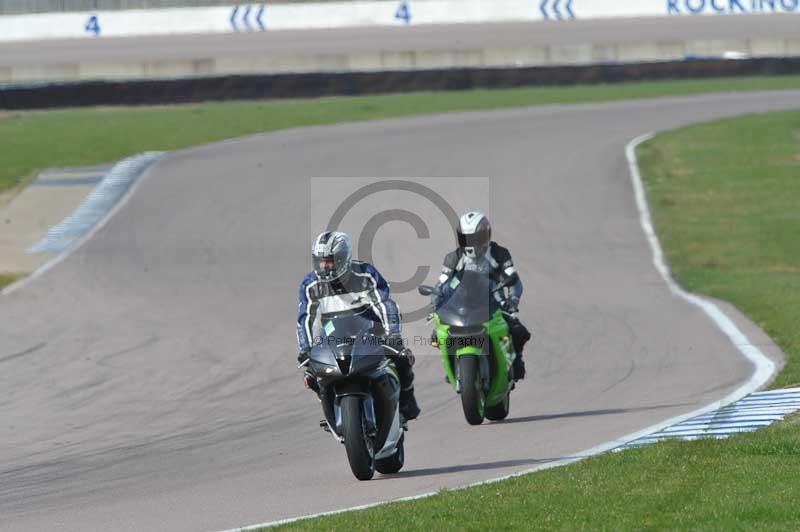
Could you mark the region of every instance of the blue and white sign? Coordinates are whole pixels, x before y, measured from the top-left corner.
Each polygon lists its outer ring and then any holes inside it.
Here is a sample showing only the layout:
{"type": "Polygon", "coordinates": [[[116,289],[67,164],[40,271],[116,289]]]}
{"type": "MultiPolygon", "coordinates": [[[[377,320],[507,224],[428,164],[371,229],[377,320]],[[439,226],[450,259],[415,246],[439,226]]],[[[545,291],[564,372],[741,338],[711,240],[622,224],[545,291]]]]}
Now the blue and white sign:
{"type": "Polygon", "coordinates": [[[573,0],[542,0],[539,6],[539,8],[545,20],[571,20],[576,18],[572,8],[573,4],[573,0]]]}
{"type": "Polygon", "coordinates": [[[264,3],[259,5],[248,5],[242,6],[238,5],[234,6],[230,16],[230,24],[234,32],[239,32],[243,31],[248,32],[257,31],[264,32],[265,28],[263,21],[265,7],[264,3]]]}
{"type": "Polygon", "coordinates": [[[100,36],[101,28],[99,23],[99,19],[97,15],[91,15],[86,22],[84,28],[87,33],[96,37],[100,36]]]}
{"type": "Polygon", "coordinates": [[[755,14],[774,13],[795,13],[800,12],[800,0],[666,0],[668,14],[673,15],[731,14],[751,13],[755,14]]]}
{"type": "Polygon", "coordinates": [[[404,0],[398,7],[395,13],[394,17],[397,19],[405,22],[405,24],[410,24],[411,20],[410,6],[408,0],[404,0]]]}
{"type": "Polygon", "coordinates": [[[206,34],[292,30],[439,24],[471,24],[517,22],[558,21],[644,17],[792,13],[800,15],[800,0],[592,0],[428,0],[416,2],[412,0],[343,0],[272,3],[268,5],[263,0],[259,3],[230,6],[125,10],[117,11],[53,13],[0,16],[0,42],[48,39],[145,36],[153,35],[206,34]]]}

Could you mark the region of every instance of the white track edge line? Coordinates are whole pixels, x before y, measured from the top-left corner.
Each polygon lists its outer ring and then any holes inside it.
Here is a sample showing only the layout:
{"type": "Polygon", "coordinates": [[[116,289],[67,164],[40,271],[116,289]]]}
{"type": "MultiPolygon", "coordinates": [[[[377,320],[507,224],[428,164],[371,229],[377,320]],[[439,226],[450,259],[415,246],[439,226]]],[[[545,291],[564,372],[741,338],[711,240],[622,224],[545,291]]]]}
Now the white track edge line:
{"type": "MultiPolygon", "coordinates": [[[[160,157],[151,162],[143,172],[135,179],[122,196],[106,214],[103,218],[92,227],[88,232],[67,248],[35,270],[30,274],[0,290],[0,296],[5,296],[22,288],[54,267],[80,248],[107,224],[116,213],[124,207],[132,196],[134,192],[145,179],[152,169],[166,156],[168,152],[163,152],[160,157]]],[[[93,190],[100,186],[99,182],[93,190]]]]}
{"type": "Polygon", "coordinates": [[[759,349],[735,323],[732,319],[713,302],[695,294],[686,291],[675,282],[664,259],[662,248],[654,229],[636,154],[636,150],[638,146],[654,137],[653,132],[633,139],[626,147],[626,156],[635,193],[636,203],[640,213],[640,223],[650,245],[653,255],[653,264],[673,294],[702,309],[746,359],[754,365],[754,371],[750,378],[738,388],[723,398],[717,403],[729,404],[740,399],[769,382],[777,370],[776,364],[759,349]]]}
{"type": "MultiPolygon", "coordinates": [[[[653,264],[669,288],[672,294],[702,309],[746,359],[754,365],[754,371],[746,382],[721,399],[691,412],[674,417],[638,431],[579,453],[516,473],[470,484],[454,489],[463,489],[493,483],[531,473],[570,464],[592,456],[612,450],[691,418],[710,412],[737,401],[768,383],[777,369],[775,363],[764,354],[756,345],[752,344],[745,333],[713,302],[686,291],[675,282],[664,260],[662,248],[654,229],[636,154],[636,148],[654,137],[656,133],[648,133],[632,140],[626,145],[625,152],[640,218],[640,224],[651,248],[653,264]]],[[[393,503],[416,500],[433,496],[439,492],[430,492],[423,494],[361,505],[343,509],[290,518],[225,530],[220,532],[247,532],[315,518],[362,510],[393,503]]]]}

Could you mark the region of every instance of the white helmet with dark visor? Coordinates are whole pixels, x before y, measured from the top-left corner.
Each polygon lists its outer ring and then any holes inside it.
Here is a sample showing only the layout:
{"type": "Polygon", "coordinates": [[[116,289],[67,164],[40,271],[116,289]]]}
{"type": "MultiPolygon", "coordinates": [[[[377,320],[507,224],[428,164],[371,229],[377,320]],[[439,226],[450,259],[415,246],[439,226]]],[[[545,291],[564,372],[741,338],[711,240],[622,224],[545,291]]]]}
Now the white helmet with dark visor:
{"type": "Polygon", "coordinates": [[[469,258],[475,258],[483,256],[487,250],[491,241],[491,224],[484,214],[479,212],[469,212],[461,217],[457,231],[458,243],[464,254],[469,258]]]}

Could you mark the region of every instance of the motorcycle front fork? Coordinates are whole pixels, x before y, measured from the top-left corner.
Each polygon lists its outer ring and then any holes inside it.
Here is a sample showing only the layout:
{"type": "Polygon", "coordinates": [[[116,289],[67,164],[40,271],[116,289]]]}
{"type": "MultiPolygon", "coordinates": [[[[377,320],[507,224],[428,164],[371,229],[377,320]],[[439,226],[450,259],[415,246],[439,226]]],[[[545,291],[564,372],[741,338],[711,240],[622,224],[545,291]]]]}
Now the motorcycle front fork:
{"type": "MultiPolygon", "coordinates": [[[[482,386],[484,393],[488,393],[491,382],[491,378],[488,357],[482,354],[479,358],[482,386]]],[[[455,369],[456,381],[456,391],[459,395],[461,392],[462,385],[457,365],[455,369]]],[[[456,357],[456,364],[460,364],[461,357],[456,357]]],[[[471,357],[475,355],[467,355],[471,357]]]]}

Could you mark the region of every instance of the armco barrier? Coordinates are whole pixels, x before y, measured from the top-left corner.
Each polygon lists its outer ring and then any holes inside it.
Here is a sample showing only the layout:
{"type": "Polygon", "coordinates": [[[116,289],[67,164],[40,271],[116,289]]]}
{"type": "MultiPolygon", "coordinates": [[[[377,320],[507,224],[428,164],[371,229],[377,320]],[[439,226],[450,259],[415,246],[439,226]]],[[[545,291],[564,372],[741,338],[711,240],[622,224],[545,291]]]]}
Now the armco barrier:
{"type": "Polygon", "coordinates": [[[431,24],[480,23],[662,16],[727,15],[775,13],[800,13],[800,0],[361,0],[281,4],[259,1],[229,6],[78,12],[0,16],[0,41],[36,40],[58,38],[92,38],[159,35],[249,32],[294,29],[338,28],[362,26],[397,26],[431,24]]]}
{"type": "Polygon", "coordinates": [[[286,74],[131,81],[127,82],[105,81],[27,86],[8,86],[0,89],[0,109],[33,109],[106,105],[138,105],[183,103],[228,100],[256,100],[265,99],[360,95],[417,91],[438,91],[531,86],[612,83],[632,81],[724,77],[740,76],[800,74],[800,58],[761,58],[744,60],[721,60],[717,59],[667,62],[549,67],[510,68],[444,69],[408,71],[286,74]]]}

